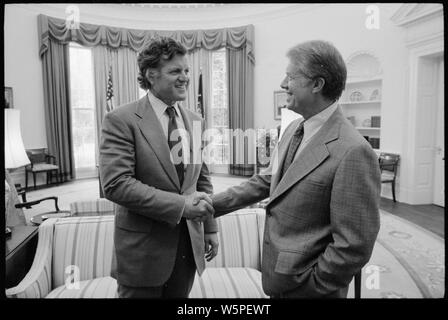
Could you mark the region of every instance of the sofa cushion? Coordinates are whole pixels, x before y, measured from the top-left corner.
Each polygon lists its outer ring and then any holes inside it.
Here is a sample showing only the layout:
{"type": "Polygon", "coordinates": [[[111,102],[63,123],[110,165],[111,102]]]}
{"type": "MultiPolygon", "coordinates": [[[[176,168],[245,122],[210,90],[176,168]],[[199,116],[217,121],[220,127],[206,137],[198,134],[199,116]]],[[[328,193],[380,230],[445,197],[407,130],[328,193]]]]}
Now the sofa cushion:
{"type": "Polygon", "coordinates": [[[110,215],[114,215],[114,203],[111,201],[104,198],[100,198],[98,199],[82,201],[77,201],[70,204],[70,211],[73,216],[89,216],[110,215]]]}
{"type": "Polygon", "coordinates": [[[64,285],[67,277],[72,271],[76,271],[76,275],[80,281],[109,276],[111,268],[113,247],[114,216],[110,215],[100,216],[74,217],[59,219],[54,226],[54,231],[52,259],[52,278],[53,288],[64,285]]]}
{"type": "Polygon", "coordinates": [[[189,297],[192,298],[269,298],[263,291],[261,283],[261,272],[252,268],[230,267],[232,268],[207,268],[200,278],[197,274],[189,297]]]}
{"type": "Polygon", "coordinates": [[[219,246],[218,255],[211,261],[206,263],[207,267],[243,267],[261,270],[261,251],[260,240],[262,237],[262,226],[260,226],[261,219],[257,216],[264,216],[264,209],[253,208],[251,209],[243,209],[216,219],[219,230],[218,234],[219,240],[219,246]]]}
{"type": "Polygon", "coordinates": [[[60,286],[49,293],[46,298],[117,298],[117,284],[116,280],[109,276],[107,277],[102,277],[94,279],[82,281],[78,282],[79,286],[76,288],[68,288],[64,285],[60,286]]]}
{"type": "MultiPolygon", "coordinates": [[[[257,270],[250,268],[207,268],[201,278],[197,274],[190,294],[190,298],[268,298],[263,292],[261,284],[261,273],[257,270]]],[[[69,289],[64,285],[60,286],[49,293],[46,298],[117,298],[117,284],[116,280],[110,277],[102,277],[90,280],[80,281],[78,287],[69,289]]]]}

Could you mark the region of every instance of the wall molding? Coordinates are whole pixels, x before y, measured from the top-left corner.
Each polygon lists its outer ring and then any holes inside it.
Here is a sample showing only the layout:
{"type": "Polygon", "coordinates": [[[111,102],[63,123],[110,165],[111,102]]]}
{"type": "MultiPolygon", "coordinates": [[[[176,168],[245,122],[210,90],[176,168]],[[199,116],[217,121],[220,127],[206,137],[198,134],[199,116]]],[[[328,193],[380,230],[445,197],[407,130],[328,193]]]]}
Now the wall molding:
{"type": "Polygon", "coordinates": [[[408,27],[411,25],[420,23],[431,19],[435,17],[443,14],[443,5],[439,4],[423,4],[403,4],[391,18],[391,19],[397,26],[408,27]]]}
{"type": "MultiPolygon", "coordinates": [[[[266,4],[226,4],[223,6],[207,6],[196,8],[191,7],[177,8],[171,8],[165,7],[157,8],[134,6],[123,6],[115,4],[97,4],[104,5],[106,10],[102,12],[93,4],[81,4],[77,5],[80,9],[80,22],[95,24],[102,24],[119,27],[130,26],[137,29],[157,25],[159,30],[173,30],[173,16],[175,16],[177,29],[224,27],[233,27],[248,24],[248,20],[254,23],[288,17],[300,13],[305,13],[320,7],[326,6],[328,4],[272,4],[269,9],[259,10],[266,7],[266,4]],[[198,21],[198,12],[203,12],[200,21],[198,21]],[[147,10],[150,14],[146,16],[141,13],[147,10]],[[135,17],[132,18],[125,18],[132,15],[135,17]],[[89,9],[98,12],[89,12],[89,9]]],[[[65,5],[59,4],[10,4],[7,6],[12,6],[30,11],[35,13],[48,15],[62,19],[66,17],[65,9],[69,4],[65,5]]]]}

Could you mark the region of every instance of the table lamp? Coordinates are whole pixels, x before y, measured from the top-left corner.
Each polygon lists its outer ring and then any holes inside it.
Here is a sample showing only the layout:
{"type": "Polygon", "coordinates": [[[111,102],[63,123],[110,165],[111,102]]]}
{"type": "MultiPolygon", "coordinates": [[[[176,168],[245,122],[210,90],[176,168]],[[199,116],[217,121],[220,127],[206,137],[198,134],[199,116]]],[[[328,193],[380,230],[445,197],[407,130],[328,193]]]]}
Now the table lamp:
{"type": "MultiPolygon", "coordinates": [[[[4,130],[5,162],[5,169],[10,170],[15,169],[31,163],[26,153],[23,142],[21,133],[20,124],[20,110],[6,108],[8,109],[4,109],[4,130]]],[[[8,210],[5,210],[5,222],[8,221],[8,210]]],[[[9,228],[6,228],[6,234],[10,233],[9,228]]],[[[5,190],[7,189],[5,185],[5,190]]],[[[5,183],[7,183],[5,179],[5,183]]]]}

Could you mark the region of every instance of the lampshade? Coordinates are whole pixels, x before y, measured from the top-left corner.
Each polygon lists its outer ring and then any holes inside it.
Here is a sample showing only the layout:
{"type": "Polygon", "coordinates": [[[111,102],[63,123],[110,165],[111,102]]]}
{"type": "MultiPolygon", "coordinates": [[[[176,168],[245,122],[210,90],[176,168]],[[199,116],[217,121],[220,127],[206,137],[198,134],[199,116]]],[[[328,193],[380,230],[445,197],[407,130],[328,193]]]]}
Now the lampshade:
{"type": "Polygon", "coordinates": [[[16,168],[29,164],[30,162],[25,150],[22,138],[20,126],[20,110],[14,109],[4,109],[4,118],[5,138],[4,142],[5,148],[5,168],[9,169],[16,168]]]}
{"type": "Polygon", "coordinates": [[[302,116],[295,112],[288,109],[288,108],[285,107],[281,109],[281,131],[279,136],[279,140],[280,140],[285,130],[291,122],[299,118],[303,118],[302,116]]]}

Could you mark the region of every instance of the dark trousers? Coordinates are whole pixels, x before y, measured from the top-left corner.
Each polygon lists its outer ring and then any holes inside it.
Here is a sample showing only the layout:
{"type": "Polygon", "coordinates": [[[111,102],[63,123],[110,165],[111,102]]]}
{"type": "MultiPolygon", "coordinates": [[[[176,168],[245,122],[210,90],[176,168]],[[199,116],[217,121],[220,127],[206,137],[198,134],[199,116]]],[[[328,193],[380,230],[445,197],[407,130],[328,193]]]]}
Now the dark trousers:
{"type": "Polygon", "coordinates": [[[179,228],[179,240],[175,263],[173,270],[169,278],[162,286],[154,287],[131,287],[118,284],[118,294],[119,298],[187,298],[192,288],[195,276],[196,267],[193,254],[191,242],[186,222],[183,217],[177,228],[179,228]]]}

